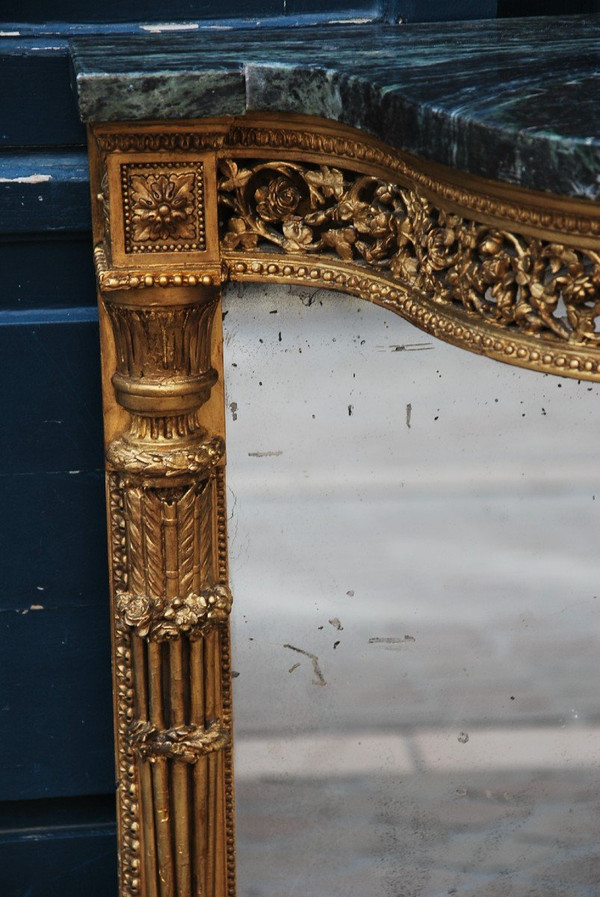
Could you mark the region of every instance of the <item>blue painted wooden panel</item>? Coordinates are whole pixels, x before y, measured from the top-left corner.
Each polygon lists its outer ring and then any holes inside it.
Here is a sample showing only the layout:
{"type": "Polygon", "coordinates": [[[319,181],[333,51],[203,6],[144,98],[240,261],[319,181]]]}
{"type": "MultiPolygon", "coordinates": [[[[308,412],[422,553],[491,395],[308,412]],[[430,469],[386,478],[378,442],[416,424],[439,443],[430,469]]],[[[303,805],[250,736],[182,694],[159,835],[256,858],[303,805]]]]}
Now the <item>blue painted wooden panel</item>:
{"type": "Polygon", "coordinates": [[[585,14],[600,11],[600,0],[544,0],[543,5],[537,0],[498,0],[498,17],[511,17],[548,15],[562,15],[585,14]]]}
{"type": "MultiPolygon", "coordinates": [[[[75,98],[70,82],[70,66],[66,40],[42,39],[25,41],[14,38],[2,38],[0,45],[0,147],[37,147],[55,144],[85,146],[85,129],[79,120],[75,98]]],[[[12,27],[4,27],[0,30],[12,31],[12,27]]]]}
{"type": "Polygon", "coordinates": [[[392,0],[389,8],[391,20],[408,24],[413,23],[492,18],[496,17],[497,7],[497,0],[392,0]]]}
{"type": "Polygon", "coordinates": [[[109,627],[99,369],[98,330],[94,308],[0,312],[0,351],[4,364],[0,399],[4,410],[5,438],[0,441],[0,500],[3,511],[2,550],[0,554],[0,731],[18,734],[2,741],[0,752],[0,800],[62,795],[104,793],[113,789],[109,627]]]}
{"type": "Polygon", "coordinates": [[[90,214],[89,179],[87,155],[80,150],[68,152],[56,151],[6,153],[0,154],[0,234],[46,233],[50,234],[82,232],[88,232],[90,228],[90,214]]]}
{"type": "Polygon", "coordinates": [[[95,278],[91,254],[92,238],[90,232],[80,234],[64,233],[51,237],[47,234],[35,235],[22,235],[21,239],[0,238],[0,269],[2,273],[2,293],[0,297],[0,309],[36,309],[81,306],[96,307],[95,278]]]}
{"type": "Polygon", "coordinates": [[[341,14],[350,17],[363,17],[374,18],[381,15],[382,7],[380,0],[287,0],[286,10],[289,16],[324,13],[337,17],[341,14]]]}
{"type": "MultiPolygon", "coordinates": [[[[74,487],[57,477],[54,485],[62,491],[36,505],[40,489],[53,489],[40,477],[32,478],[20,495],[33,502],[33,525],[20,549],[13,543],[15,561],[27,565],[30,553],[25,547],[33,540],[43,543],[41,551],[33,551],[32,567],[37,570],[46,546],[57,548],[56,527],[66,523],[67,544],[58,565],[62,569],[77,550],[83,548],[73,565],[80,574],[80,591],[64,592],[51,565],[35,577],[28,573],[14,603],[6,594],[0,613],[0,639],[2,643],[3,666],[0,675],[0,727],[11,736],[3,739],[0,763],[0,800],[18,800],[60,795],[89,795],[112,792],[114,785],[110,683],[109,615],[107,600],[93,603],[95,596],[81,588],[92,576],[106,573],[97,569],[96,554],[90,543],[94,533],[101,541],[103,535],[87,524],[85,517],[96,512],[102,519],[102,504],[96,490],[74,487]],[[26,604],[32,589],[36,597],[27,608],[9,606],[26,604]],[[82,526],[83,534],[75,533],[75,524],[82,526]],[[85,560],[92,557],[92,565],[85,570],[85,560]],[[80,513],[87,499],[87,513],[80,513]]],[[[8,499],[7,508],[13,511],[19,483],[2,490],[2,500],[8,499]]]]}
{"type": "Polygon", "coordinates": [[[83,0],[22,0],[18,5],[13,4],[11,10],[5,9],[1,18],[33,23],[56,22],[172,22],[186,20],[211,19],[218,15],[223,17],[236,16],[247,16],[260,17],[284,14],[285,0],[226,0],[218,5],[212,0],[173,0],[167,5],[161,0],[105,0],[101,3],[90,3],[83,0]]]}
{"type": "Polygon", "coordinates": [[[3,476],[0,485],[0,500],[7,525],[2,533],[0,628],[3,661],[0,670],[0,730],[12,736],[3,738],[0,753],[0,801],[44,796],[105,793],[113,789],[113,779],[109,629],[104,514],[103,477],[100,471],[75,475],[67,473],[3,476]]]}
{"type": "Polygon", "coordinates": [[[25,801],[18,803],[0,804],[0,892],[3,897],[81,897],[82,893],[89,897],[117,897],[114,804],[113,798],[100,797],[81,800],[25,801]]]}
{"type": "Polygon", "coordinates": [[[2,406],[10,410],[10,436],[0,442],[0,469],[4,475],[97,470],[103,467],[98,328],[96,310],[92,308],[36,311],[0,311],[0,354],[3,359],[4,370],[0,388],[2,406]]]}

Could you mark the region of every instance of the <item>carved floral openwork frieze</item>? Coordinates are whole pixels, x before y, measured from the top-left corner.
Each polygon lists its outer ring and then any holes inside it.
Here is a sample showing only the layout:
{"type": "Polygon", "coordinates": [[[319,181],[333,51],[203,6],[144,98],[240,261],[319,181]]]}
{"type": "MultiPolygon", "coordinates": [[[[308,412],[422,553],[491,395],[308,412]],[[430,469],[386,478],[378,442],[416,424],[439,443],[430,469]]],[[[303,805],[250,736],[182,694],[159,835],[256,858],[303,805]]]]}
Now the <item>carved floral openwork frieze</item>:
{"type": "Polygon", "coordinates": [[[225,159],[220,162],[219,201],[230,209],[222,242],[225,250],[253,250],[277,247],[282,253],[337,257],[343,261],[367,265],[392,278],[397,283],[449,308],[454,304],[497,325],[526,334],[554,337],[573,343],[597,345],[600,339],[597,327],[600,316],[600,253],[592,250],[578,250],[553,241],[519,235],[508,230],[479,223],[440,208],[420,192],[378,178],[324,165],[225,159]]]}
{"type": "Polygon", "coordinates": [[[232,124],[216,122],[195,132],[189,125],[180,131],[111,133],[106,126],[98,135],[98,146],[106,158],[110,184],[102,197],[115,196],[105,229],[110,239],[95,247],[100,285],[106,290],[215,284],[227,279],[311,280],[320,285],[350,291],[390,308],[442,339],[513,364],[571,376],[600,377],[599,360],[600,213],[595,204],[550,197],[454,174],[403,155],[340,126],[312,132],[299,125],[262,126],[237,122],[232,124]],[[109,172],[118,162],[119,178],[109,172]]]}

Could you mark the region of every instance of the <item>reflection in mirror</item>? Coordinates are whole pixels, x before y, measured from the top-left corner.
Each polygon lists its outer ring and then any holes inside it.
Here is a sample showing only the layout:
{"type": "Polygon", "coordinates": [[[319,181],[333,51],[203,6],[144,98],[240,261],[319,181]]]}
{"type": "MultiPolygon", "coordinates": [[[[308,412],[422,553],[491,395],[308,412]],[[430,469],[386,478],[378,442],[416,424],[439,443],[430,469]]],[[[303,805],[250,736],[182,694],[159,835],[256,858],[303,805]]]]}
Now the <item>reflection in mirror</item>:
{"type": "Polygon", "coordinates": [[[298,288],[230,287],[225,298],[225,338],[228,392],[228,479],[234,620],[238,866],[240,897],[476,897],[591,897],[600,879],[596,850],[599,834],[596,785],[600,727],[597,702],[599,577],[598,387],[503,366],[440,343],[383,310],[347,296],[298,288]]]}

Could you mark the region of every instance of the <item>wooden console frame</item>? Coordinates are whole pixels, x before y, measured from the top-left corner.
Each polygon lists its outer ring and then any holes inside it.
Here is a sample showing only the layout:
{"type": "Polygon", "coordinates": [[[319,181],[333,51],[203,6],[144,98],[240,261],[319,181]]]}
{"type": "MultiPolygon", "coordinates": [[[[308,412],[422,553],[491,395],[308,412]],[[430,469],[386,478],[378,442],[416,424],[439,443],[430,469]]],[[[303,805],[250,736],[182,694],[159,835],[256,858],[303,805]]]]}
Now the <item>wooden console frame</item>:
{"type": "Polygon", "coordinates": [[[121,897],[232,897],[235,893],[231,691],[225,490],[225,434],[220,289],[227,280],[309,284],[352,293],[391,310],[447,342],[510,364],[581,379],[600,381],[600,354],[594,320],[600,312],[600,207],[594,203],[534,192],[478,178],[415,158],[338,123],[299,116],[249,115],[239,118],[91,125],[89,130],[94,238],[101,330],[113,634],[113,657],[121,897]]]}

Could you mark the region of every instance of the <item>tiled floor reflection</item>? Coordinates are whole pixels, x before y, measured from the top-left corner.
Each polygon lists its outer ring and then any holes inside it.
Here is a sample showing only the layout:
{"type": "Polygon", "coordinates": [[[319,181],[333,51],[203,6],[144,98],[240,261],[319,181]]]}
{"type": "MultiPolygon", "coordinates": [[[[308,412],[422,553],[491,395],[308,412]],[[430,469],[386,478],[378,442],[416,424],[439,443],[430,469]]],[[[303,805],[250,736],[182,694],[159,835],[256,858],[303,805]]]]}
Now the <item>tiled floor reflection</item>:
{"type": "Polygon", "coordinates": [[[242,881],[240,891],[248,897],[316,897],[323,894],[350,897],[373,895],[401,897],[456,895],[475,897],[560,897],[573,894],[589,897],[597,896],[600,871],[598,856],[598,801],[590,796],[591,770],[561,771],[560,777],[550,770],[465,773],[459,778],[430,771],[405,775],[400,779],[379,774],[336,779],[326,786],[321,779],[286,777],[280,779],[242,780],[238,786],[238,800],[244,809],[239,826],[242,881]]]}

